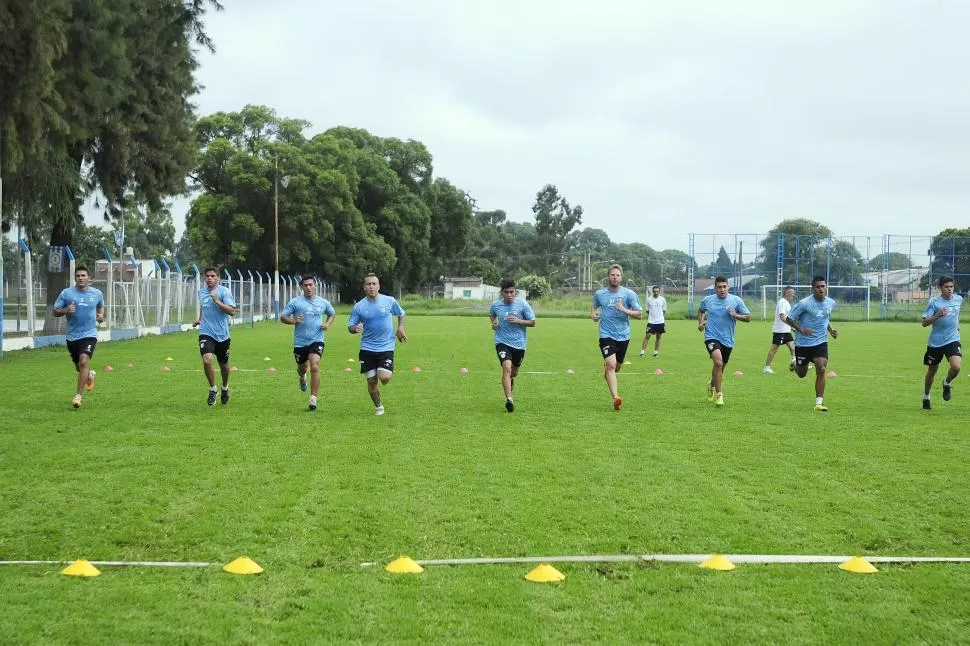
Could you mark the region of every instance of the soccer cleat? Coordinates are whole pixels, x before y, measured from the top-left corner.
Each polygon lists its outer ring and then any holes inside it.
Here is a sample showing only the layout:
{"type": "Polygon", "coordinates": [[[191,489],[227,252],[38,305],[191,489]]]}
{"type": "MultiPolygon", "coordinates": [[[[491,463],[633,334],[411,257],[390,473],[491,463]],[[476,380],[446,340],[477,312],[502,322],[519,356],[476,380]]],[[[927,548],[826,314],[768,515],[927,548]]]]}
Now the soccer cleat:
{"type": "Polygon", "coordinates": [[[315,396],[311,396],[309,400],[308,409],[312,411],[317,409],[317,399],[315,396]]]}
{"type": "Polygon", "coordinates": [[[505,409],[510,413],[514,412],[514,404],[512,399],[508,397],[505,403],[505,409]]]}
{"type": "Polygon", "coordinates": [[[641,350],[639,354],[640,358],[641,357],[645,356],[645,351],[643,350],[641,350]]]}
{"type": "Polygon", "coordinates": [[[950,401],[952,395],[951,386],[945,382],[942,384],[942,397],[944,401],[950,401]]]}
{"type": "Polygon", "coordinates": [[[72,403],[73,408],[77,409],[81,407],[82,403],[82,398],[80,394],[78,394],[73,398],[72,403]]]}
{"type": "Polygon", "coordinates": [[[208,390],[207,405],[212,406],[216,403],[217,392],[215,390],[208,390]]]}
{"type": "Polygon", "coordinates": [[[719,407],[724,405],[723,394],[717,394],[715,400],[715,405],[719,407]]]}
{"type": "Polygon", "coordinates": [[[385,411],[383,405],[380,405],[375,408],[375,414],[376,416],[380,416],[384,415],[385,411]]]}
{"type": "Polygon", "coordinates": [[[618,395],[616,398],[615,396],[613,403],[614,409],[618,411],[621,409],[622,404],[622,400],[618,395]]]}
{"type": "Polygon", "coordinates": [[[816,404],[814,408],[815,413],[816,412],[828,412],[828,408],[823,404],[816,404]]]}
{"type": "Polygon", "coordinates": [[[230,399],[230,394],[228,389],[223,388],[221,391],[221,395],[220,400],[222,405],[228,404],[230,399]]]}
{"type": "Polygon", "coordinates": [[[715,401],[715,391],[713,387],[709,386],[708,392],[707,395],[707,400],[711,402],[715,401]]]}
{"type": "Polygon", "coordinates": [[[922,409],[925,410],[931,410],[931,403],[929,399],[923,399],[922,402],[922,409]]]}
{"type": "Polygon", "coordinates": [[[773,369],[769,366],[765,366],[762,371],[763,373],[768,374],[774,374],[774,373],[773,369]]]}
{"type": "Polygon", "coordinates": [[[655,357],[659,356],[659,351],[654,351],[652,356],[655,357]]]}
{"type": "Polygon", "coordinates": [[[794,371],[795,369],[795,360],[793,357],[790,363],[789,368],[790,371],[794,371]]]}
{"type": "Polygon", "coordinates": [[[96,373],[94,370],[90,370],[88,376],[87,381],[85,385],[85,391],[90,392],[94,390],[95,384],[96,373]]]}
{"type": "Polygon", "coordinates": [[[300,375],[299,382],[300,391],[305,392],[307,391],[307,383],[305,375],[300,375]]]}

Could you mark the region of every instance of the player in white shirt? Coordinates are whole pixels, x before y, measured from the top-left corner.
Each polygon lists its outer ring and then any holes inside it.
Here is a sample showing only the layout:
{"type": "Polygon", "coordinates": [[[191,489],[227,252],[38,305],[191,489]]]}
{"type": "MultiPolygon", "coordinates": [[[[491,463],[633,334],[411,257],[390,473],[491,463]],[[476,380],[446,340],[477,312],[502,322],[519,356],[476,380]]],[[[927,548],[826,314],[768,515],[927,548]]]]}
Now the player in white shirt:
{"type": "Polygon", "coordinates": [[[770,375],[774,373],[771,365],[777,350],[782,345],[787,345],[791,353],[791,361],[789,369],[794,371],[794,339],[791,333],[791,326],[785,323],[785,318],[790,311],[794,295],[794,287],[786,286],[783,290],[783,297],[777,303],[772,328],[772,343],[767,356],[765,365],[762,372],[770,375]]]}
{"type": "Polygon", "coordinates": [[[640,356],[643,357],[649,344],[649,340],[652,334],[656,336],[654,344],[653,357],[659,356],[662,335],[666,333],[665,326],[665,314],[667,310],[667,303],[664,297],[660,295],[660,288],[656,286],[652,286],[652,296],[647,296],[646,301],[646,308],[648,315],[648,322],[645,334],[641,346],[640,356]]]}

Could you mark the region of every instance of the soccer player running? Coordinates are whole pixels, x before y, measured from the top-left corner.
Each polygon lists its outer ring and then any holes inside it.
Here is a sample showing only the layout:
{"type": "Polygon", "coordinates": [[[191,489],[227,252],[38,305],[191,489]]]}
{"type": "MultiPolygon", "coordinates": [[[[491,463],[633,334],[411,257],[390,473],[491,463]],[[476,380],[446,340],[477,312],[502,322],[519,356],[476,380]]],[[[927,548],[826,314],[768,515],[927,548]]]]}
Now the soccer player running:
{"type": "Polygon", "coordinates": [[[751,321],[751,313],[741,298],[729,292],[729,286],[727,278],[723,276],[717,276],[714,283],[715,293],[706,297],[702,300],[698,310],[698,330],[704,332],[706,349],[712,361],[712,369],[708,392],[708,401],[713,401],[716,406],[724,406],[722,387],[724,368],[729,361],[735,342],[734,335],[737,321],[747,322],[751,321]]]}
{"type": "Polygon", "coordinates": [[[506,400],[505,407],[508,413],[515,411],[512,393],[514,387],[514,381],[525,355],[527,343],[527,328],[535,326],[535,315],[533,309],[525,300],[516,298],[516,284],[514,280],[505,279],[500,282],[502,298],[495,300],[490,307],[489,315],[494,336],[495,349],[502,369],[502,385],[506,400]]]}
{"type": "Polygon", "coordinates": [[[830,316],[835,307],[835,301],[827,296],[827,285],[824,277],[817,276],[812,279],[812,294],[796,303],[785,317],[785,322],[795,330],[795,367],[794,371],[799,378],[804,378],[811,363],[815,368],[815,391],[816,397],[814,410],[818,412],[828,412],[823,400],[826,382],[826,370],[828,359],[828,348],[827,335],[831,335],[833,339],[838,339],[838,331],[830,325],[830,316]]]}
{"type": "Polygon", "coordinates": [[[949,364],[948,374],[942,383],[942,397],[944,401],[950,401],[952,395],[951,384],[961,371],[962,359],[959,328],[959,316],[963,298],[954,292],[954,279],[949,276],[942,276],[938,282],[941,294],[930,299],[922,314],[922,327],[932,326],[923,362],[927,367],[924,383],[924,390],[922,406],[925,410],[931,410],[930,393],[939,365],[945,355],[949,364]]]}
{"type": "Polygon", "coordinates": [[[82,404],[82,393],[93,391],[97,372],[89,367],[90,360],[93,356],[97,343],[97,324],[103,322],[105,305],[102,292],[96,288],[91,287],[88,269],[84,266],[76,266],[74,274],[75,286],[63,289],[53,304],[52,312],[55,317],[67,316],[67,347],[77,372],[76,393],[72,401],[73,408],[80,408],[82,404]]]}
{"type": "Polygon", "coordinates": [[[212,406],[216,403],[217,391],[213,358],[218,362],[222,379],[221,402],[224,406],[230,401],[229,384],[230,373],[229,366],[230,338],[229,321],[236,312],[236,304],[230,290],[224,286],[220,285],[218,271],[213,267],[209,267],[204,270],[204,286],[199,289],[199,300],[201,307],[200,317],[193,322],[193,327],[199,327],[199,346],[204,372],[209,386],[207,405],[212,406]]]}
{"type": "Polygon", "coordinates": [[[608,269],[608,286],[595,291],[592,299],[591,312],[592,321],[599,323],[599,347],[604,360],[604,378],[608,386],[615,410],[620,411],[622,400],[618,394],[617,373],[621,370],[631,337],[630,318],[642,320],[642,309],[635,292],[622,286],[622,266],[615,264],[608,269]]]}
{"type": "Polygon", "coordinates": [[[375,415],[380,416],[385,412],[378,384],[386,385],[393,378],[395,339],[405,342],[409,339],[405,332],[405,313],[397,300],[390,296],[379,293],[380,284],[376,274],[368,274],[364,280],[363,287],[366,296],[356,303],[351,311],[348,323],[348,329],[351,334],[360,333],[361,337],[359,360],[361,373],[366,375],[368,392],[375,407],[375,415]],[[392,316],[397,316],[398,324],[396,329],[393,325],[392,316]]]}
{"type": "Polygon", "coordinates": [[[783,290],[783,296],[777,302],[772,328],[772,342],[762,372],[768,374],[775,373],[771,367],[774,356],[781,345],[786,345],[791,353],[791,361],[789,369],[794,371],[794,339],[791,333],[791,327],[786,323],[784,318],[790,312],[794,294],[794,287],[786,286],[783,290]]]}
{"type": "Polygon", "coordinates": [[[666,333],[665,326],[665,314],[667,310],[667,303],[664,297],[660,295],[660,290],[658,286],[653,286],[652,291],[652,296],[648,296],[646,300],[646,307],[648,315],[648,322],[644,338],[643,339],[639,356],[644,357],[651,335],[655,335],[655,340],[652,357],[658,357],[661,344],[661,336],[666,333]]]}
{"type": "Polygon", "coordinates": [[[317,283],[313,276],[302,277],[300,285],[304,295],[291,299],[285,306],[279,319],[282,323],[294,326],[294,346],[293,355],[297,365],[300,391],[307,392],[307,385],[306,373],[310,371],[310,396],[308,406],[309,410],[316,410],[318,404],[317,400],[320,382],[320,361],[324,352],[325,344],[324,332],[329,329],[335,318],[335,309],[329,301],[317,295],[317,283]]]}

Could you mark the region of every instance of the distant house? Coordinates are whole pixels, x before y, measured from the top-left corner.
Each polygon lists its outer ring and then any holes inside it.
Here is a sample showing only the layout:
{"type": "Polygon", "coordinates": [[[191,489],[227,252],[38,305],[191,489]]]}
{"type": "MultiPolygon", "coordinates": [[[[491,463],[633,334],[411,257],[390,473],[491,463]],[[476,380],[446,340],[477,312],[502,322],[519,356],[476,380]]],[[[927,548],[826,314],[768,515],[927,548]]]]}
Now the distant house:
{"type": "Polygon", "coordinates": [[[907,303],[925,300],[929,295],[929,291],[920,288],[919,283],[922,277],[927,273],[927,269],[922,267],[910,268],[888,271],[863,272],[863,283],[882,289],[887,296],[888,301],[898,303],[907,303]]]}
{"type": "Polygon", "coordinates": [[[500,288],[495,286],[486,285],[481,277],[455,277],[445,279],[444,284],[444,298],[449,299],[494,300],[498,298],[500,294],[500,288]]]}
{"type": "MultiPolygon", "coordinates": [[[[113,274],[113,279],[119,281],[130,282],[134,280],[136,269],[129,260],[115,260],[109,261],[104,259],[95,261],[93,280],[107,280],[110,270],[113,274]]],[[[154,275],[155,269],[155,261],[152,259],[136,259],[138,276],[141,279],[148,278],[154,275]]]]}

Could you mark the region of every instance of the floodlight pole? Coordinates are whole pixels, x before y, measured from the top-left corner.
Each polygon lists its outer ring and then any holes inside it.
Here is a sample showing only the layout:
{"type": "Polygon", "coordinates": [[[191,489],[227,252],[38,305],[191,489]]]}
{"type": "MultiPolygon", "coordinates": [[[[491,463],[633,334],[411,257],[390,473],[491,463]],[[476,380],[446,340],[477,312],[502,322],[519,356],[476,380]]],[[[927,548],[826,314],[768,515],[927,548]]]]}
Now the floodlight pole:
{"type": "Polygon", "coordinates": [[[274,163],[275,168],[274,181],[274,236],[275,240],[274,249],[274,269],[273,300],[274,316],[278,321],[279,315],[279,162],[277,157],[274,163]]]}

